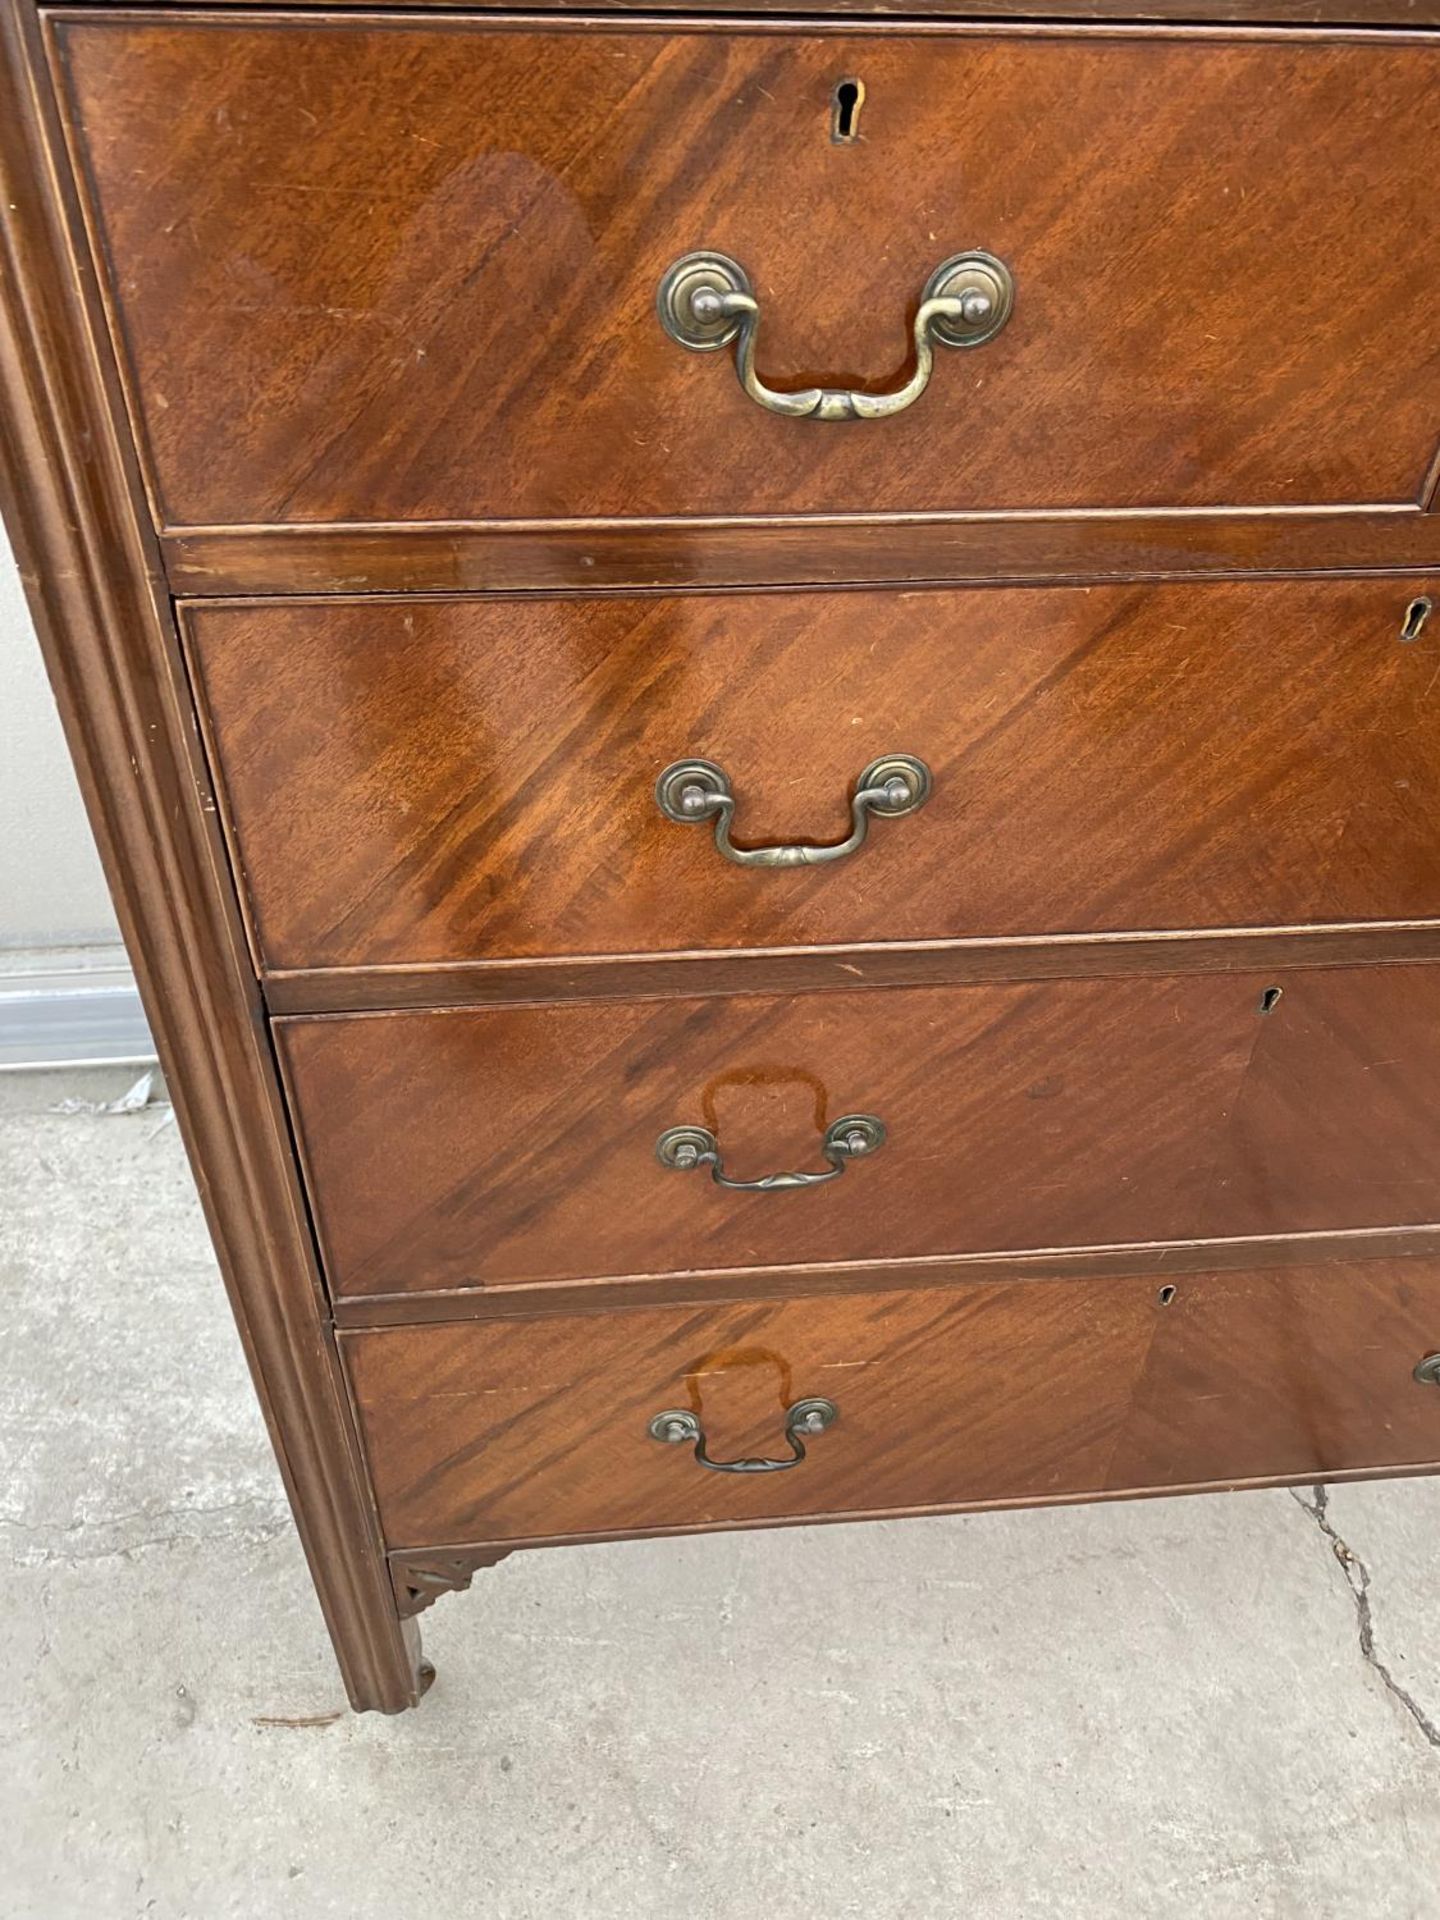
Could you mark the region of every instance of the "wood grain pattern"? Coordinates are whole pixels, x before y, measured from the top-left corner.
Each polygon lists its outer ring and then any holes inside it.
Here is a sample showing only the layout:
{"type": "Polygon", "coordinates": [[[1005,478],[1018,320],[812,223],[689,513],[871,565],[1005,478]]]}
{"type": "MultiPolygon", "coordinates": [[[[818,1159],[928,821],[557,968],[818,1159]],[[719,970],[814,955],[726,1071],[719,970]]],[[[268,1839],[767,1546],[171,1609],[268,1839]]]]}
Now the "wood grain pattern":
{"type": "Polygon", "coordinates": [[[1440,569],[1440,514],[1413,507],[1378,508],[1081,512],[1073,514],[786,517],[746,521],[687,518],[645,522],[457,523],[216,528],[175,532],[161,541],[168,579],[177,592],[196,596],[543,590],[596,590],[818,584],[1134,580],[1440,569]]]}
{"type": "Polygon", "coordinates": [[[1440,1270],[1433,1261],[1190,1276],[1162,1306],[1154,1277],[1015,1284],[690,1311],[681,1309],[343,1335],[387,1537],[394,1547],[704,1525],[1129,1490],[1266,1475],[1319,1478],[1337,1470],[1432,1463],[1440,1454],[1440,1393],[1412,1381],[1412,1367],[1440,1341],[1440,1270]],[[783,1455],[783,1409],[810,1394],[834,1399],[841,1417],[792,1472],[735,1477],[704,1472],[686,1450],[649,1439],[650,1416],[673,1406],[698,1413],[716,1458],[783,1455]]]}
{"type": "Polygon", "coordinates": [[[1400,968],[907,991],[280,1020],[277,1026],[332,1288],[342,1295],[668,1273],[834,1262],[843,1266],[981,1251],[1430,1223],[1438,1210],[1432,1089],[1440,1066],[1440,971],[1400,968]],[[652,1150],[667,1126],[709,1126],[737,1178],[823,1167],[817,1143],[829,1121],[851,1112],[875,1112],[892,1131],[884,1150],[825,1187],[789,1193],[725,1193],[704,1174],[662,1170],[652,1150]],[[1269,986],[1283,991],[1271,1014],[1258,1011],[1269,986]]]}
{"type": "Polygon", "coordinates": [[[131,451],[119,430],[113,367],[74,247],[75,210],[56,190],[58,137],[29,5],[0,0],[0,498],[89,810],[239,1327],[346,1686],[354,1705],[394,1711],[416,1703],[421,1687],[418,1635],[398,1616],[343,1382],[323,1314],[321,1290],[263,1018],[217,836],[200,802],[205,783],[177,642],[159,584],[158,558],[145,530],[131,451]]]}
{"type": "Polygon", "coordinates": [[[996,29],[842,29],[553,20],[544,29],[504,20],[163,19],[119,13],[55,15],[57,39],[163,524],[1110,506],[1416,502],[1440,432],[1440,312],[1431,296],[1440,129],[1414,107],[1436,72],[1433,40],[996,29]],[[893,386],[919,290],[940,259],[982,245],[1010,262],[1020,289],[1013,321],[981,352],[947,355],[922,403],[896,419],[844,429],[774,418],[750,403],[719,356],[690,356],[662,335],[652,308],[657,281],[675,256],[705,244],[745,263],[763,301],[763,370],[778,383],[893,386]],[[863,138],[845,147],[830,142],[831,91],[849,73],[867,83],[863,138]]]}
{"type": "Polygon", "coordinates": [[[1407,607],[1440,603],[1436,579],[1092,589],[278,605],[192,609],[186,617],[263,964],[291,969],[919,941],[1048,933],[1422,919],[1440,915],[1440,749],[1431,720],[1440,615],[1403,641],[1407,607]],[[654,802],[654,779],[670,763],[700,756],[724,767],[738,796],[733,836],[743,845],[839,840],[849,828],[849,798],[865,765],[897,750],[920,757],[935,776],[933,798],[913,817],[872,822],[865,847],[836,865],[774,872],[737,867],[717,853],[710,828],[669,822],[654,802]]]}

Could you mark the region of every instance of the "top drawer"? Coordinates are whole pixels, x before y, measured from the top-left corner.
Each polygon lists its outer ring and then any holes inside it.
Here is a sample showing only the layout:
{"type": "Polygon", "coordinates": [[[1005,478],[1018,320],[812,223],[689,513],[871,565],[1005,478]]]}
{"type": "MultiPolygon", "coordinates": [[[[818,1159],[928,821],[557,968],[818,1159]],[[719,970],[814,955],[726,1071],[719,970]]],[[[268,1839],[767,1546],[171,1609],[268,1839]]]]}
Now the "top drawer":
{"type": "Polygon", "coordinates": [[[1440,431],[1440,305],[1433,296],[1440,120],[1421,109],[1437,72],[1434,39],[1098,29],[776,30],[622,22],[350,19],[57,15],[53,27],[160,520],[175,525],[1416,501],[1440,431]],[[728,350],[692,355],[661,329],[655,295],[669,265],[694,249],[720,250],[747,270],[759,303],[758,372],[775,388],[895,389],[915,365],[909,338],[926,281],[947,257],[980,248],[1008,263],[1017,289],[1009,323],[981,348],[938,352],[930,386],[908,411],[840,428],[771,413],[740,390],[728,350]],[[836,139],[833,98],[844,81],[864,90],[851,141],[836,139]]]}

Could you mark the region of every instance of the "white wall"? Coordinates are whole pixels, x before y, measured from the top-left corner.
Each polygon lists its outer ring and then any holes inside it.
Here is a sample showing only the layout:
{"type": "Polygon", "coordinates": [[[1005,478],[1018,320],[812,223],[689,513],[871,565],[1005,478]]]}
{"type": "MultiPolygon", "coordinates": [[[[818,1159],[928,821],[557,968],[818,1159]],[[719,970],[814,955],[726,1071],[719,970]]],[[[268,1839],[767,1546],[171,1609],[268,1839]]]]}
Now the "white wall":
{"type": "Polygon", "coordinates": [[[0,531],[0,949],[84,945],[118,940],[115,920],[8,545],[0,531]]]}

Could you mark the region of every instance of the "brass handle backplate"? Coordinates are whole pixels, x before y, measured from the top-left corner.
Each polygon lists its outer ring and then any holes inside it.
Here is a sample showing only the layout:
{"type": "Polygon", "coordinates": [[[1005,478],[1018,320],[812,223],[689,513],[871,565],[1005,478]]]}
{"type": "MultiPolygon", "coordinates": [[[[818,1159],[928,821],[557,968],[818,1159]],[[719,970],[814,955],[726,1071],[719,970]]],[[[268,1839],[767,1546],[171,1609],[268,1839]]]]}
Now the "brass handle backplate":
{"type": "Polygon", "coordinates": [[[954,348],[978,347],[991,339],[1005,326],[1014,305],[1014,280],[1005,263],[978,249],[950,257],[933,272],[924,287],[913,325],[914,370],[900,388],[876,395],[855,389],[810,388],[792,392],[773,390],[761,380],[754,365],[761,310],[745,269],[725,254],[704,250],[683,255],[667,270],[657,289],[657,312],[664,331],[686,349],[698,352],[715,351],[736,342],[736,371],[742,388],[755,402],[774,414],[832,421],[882,419],[905,411],[924,393],[933,371],[935,342],[954,348]]]}
{"type": "Polygon", "coordinates": [[[686,1172],[708,1167],[713,1183],[732,1191],[757,1192],[787,1191],[818,1186],[840,1178],[851,1161],[872,1155],[886,1143],[885,1124],[873,1115],[847,1115],[830,1124],[823,1137],[821,1152],[830,1165],[825,1172],[800,1173],[782,1172],[751,1180],[738,1180],[725,1173],[716,1136],[706,1128],[686,1125],[666,1129],[656,1142],[656,1157],[665,1169],[686,1172]]]}
{"type": "Polygon", "coordinates": [[[785,844],[746,848],[736,847],[729,834],[737,800],[728,775],[717,764],[701,759],[679,761],[666,768],[656,783],[656,803],[667,819],[683,824],[713,822],[716,847],[727,860],[744,867],[793,868],[832,863],[856,851],[866,840],[870,816],[898,818],[918,810],[932,793],[932,777],[926,764],[912,756],[896,754],[874,761],[862,771],[851,799],[851,830],[845,839],[832,844],[785,844]]]}
{"type": "Polygon", "coordinates": [[[788,1470],[802,1463],[807,1456],[803,1437],[821,1434],[838,1419],[838,1407],[827,1399],[815,1397],[796,1402],[786,1412],[785,1437],[792,1449],[788,1458],[745,1458],[729,1461],[716,1461],[708,1455],[704,1430],[698,1416],[689,1410],[667,1410],[656,1415],[649,1423],[648,1432],[653,1439],[669,1445],[691,1444],[694,1458],[701,1466],[713,1471],[727,1473],[767,1473],[788,1470]]]}

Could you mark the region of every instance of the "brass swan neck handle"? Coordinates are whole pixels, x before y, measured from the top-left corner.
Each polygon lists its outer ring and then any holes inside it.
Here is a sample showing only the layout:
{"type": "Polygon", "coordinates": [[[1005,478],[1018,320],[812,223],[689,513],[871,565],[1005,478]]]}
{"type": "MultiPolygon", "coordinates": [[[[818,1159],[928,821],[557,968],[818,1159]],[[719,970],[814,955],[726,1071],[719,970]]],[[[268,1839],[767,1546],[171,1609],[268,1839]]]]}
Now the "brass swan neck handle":
{"type": "Polygon", "coordinates": [[[670,1171],[685,1172],[708,1169],[713,1183],[730,1191],[764,1193],[801,1190],[827,1184],[841,1177],[850,1163],[878,1152],[886,1143],[887,1129],[878,1116],[852,1113],[832,1122],[822,1138],[821,1151],[828,1168],[823,1172],[779,1172],[753,1179],[738,1179],[725,1172],[717,1138],[709,1129],[689,1124],[667,1128],[656,1141],[655,1153],[660,1165],[670,1171]]]}
{"type": "Polygon", "coordinates": [[[668,1409],[652,1417],[647,1429],[651,1438],[669,1446],[689,1445],[698,1464],[712,1472],[752,1474],[785,1471],[802,1464],[807,1457],[805,1439],[824,1433],[840,1417],[836,1403],[822,1397],[812,1397],[796,1402],[786,1410],[784,1436],[791,1450],[788,1458],[748,1457],[732,1460],[717,1460],[708,1455],[706,1434],[697,1414],[689,1409],[668,1409]]]}
{"type": "Polygon", "coordinates": [[[843,840],[827,844],[799,843],[737,848],[730,835],[737,800],[729,775],[715,763],[701,759],[677,761],[660,774],[655,791],[657,807],[666,818],[680,824],[713,824],[715,846],[728,862],[747,868],[791,869],[832,863],[850,856],[866,842],[871,817],[896,819],[920,809],[930,795],[933,780],[926,764],[910,755],[894,754],[872,762],[862,772],[850,797],[851,830],[843,840]]]}
{"type": "Polygon", "coordinates": [[[715,351],[736,342],[736,372],[743,390],[761,407],[781,416],[830,420],[881,419],[903,412],[925,392],[934,367],[934,342],[955,348],[979,346],[995,336],[1008,321],[1014,299],[1014,281],[1006,265],[981,250],[952,256],[934,271],[924,287],[913,325],[914,370],[902,386],[884,395],[843,388],[809,388],[793,392],[772,389],[759,377],[755,363],[761,309],[745,269],[728,256],[707,250],[684,255],[667,270],[657,290],[657,312],[666,334],[691,351],[715,351]]]}

